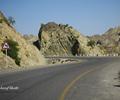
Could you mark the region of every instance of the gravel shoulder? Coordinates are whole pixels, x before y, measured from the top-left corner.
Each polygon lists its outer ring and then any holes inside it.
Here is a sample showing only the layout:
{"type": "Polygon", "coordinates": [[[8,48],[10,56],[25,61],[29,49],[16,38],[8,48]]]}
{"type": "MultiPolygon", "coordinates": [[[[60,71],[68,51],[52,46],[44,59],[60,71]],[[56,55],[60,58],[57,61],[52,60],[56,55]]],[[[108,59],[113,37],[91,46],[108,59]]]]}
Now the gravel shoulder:
{"type": "Polygon", "coordinates": [[[75,63],[80,63],[84,61],[85,61],[87,60],[75,59],[70,59],[64,58],[66,59],[62,58],[47,58],[46,61],[47,59],[47,64],[45,65],[34,66],[30,66],[24,67],[26,66],[22,67],[18,67],[10,68],[8,66],[8,69],[0,69],[0,74],[11,73],[13,72],[24,71],[36,69],[43,68],[52,67],[58,65],[68,64],[75,63]]]}

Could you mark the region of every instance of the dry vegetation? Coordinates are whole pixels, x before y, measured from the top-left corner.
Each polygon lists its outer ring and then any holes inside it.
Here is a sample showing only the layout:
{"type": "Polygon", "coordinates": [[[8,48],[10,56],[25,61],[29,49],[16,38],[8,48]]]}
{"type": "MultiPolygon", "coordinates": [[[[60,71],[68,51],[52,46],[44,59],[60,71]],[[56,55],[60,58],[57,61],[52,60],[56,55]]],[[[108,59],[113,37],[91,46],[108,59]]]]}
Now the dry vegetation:
{"type": "MultiPolygon", "coordinates": [[[[18,50],[17,52],[17,56],[15,55],[13,58],[13,52],[12,52],[11,52],[12,50],[8,53],[10,54],[9,56],[7,56],[8,61],[8,65],[10,66],[6,66],[5,63],[5,55],[2,51],[1,52],[2,48],[0,45],[0,69],[15,69],[13,68],[17,69],[18,67],[20,68],[24,68],[32,66],[44,65],[46,62],[45,58],[41,55],[40,51],[34,46],[30,44],[22,37],[20,33],[16,32],[16,31],[9,23],[2,13],[0,11],[0,19],[2,19],[2,22],[0,24],[0,44],[1,46],[3,42],[4,44],[4,41],[8,40],[13,41],[18,44],[17,47],[18,48],[13,50],[13,51],[16,50],[14,51],[18,50]],[[7,36],[7,40],[6,38],[7,36]],[[12,57],[11,54],[12,53],[12,57]],[[16,59],[17,58],[17,61],[16,59]]],[[[13,49],[13,45],[11,45],[11,42],[9,43],[10,47],[12,46],[13,49]]]]}

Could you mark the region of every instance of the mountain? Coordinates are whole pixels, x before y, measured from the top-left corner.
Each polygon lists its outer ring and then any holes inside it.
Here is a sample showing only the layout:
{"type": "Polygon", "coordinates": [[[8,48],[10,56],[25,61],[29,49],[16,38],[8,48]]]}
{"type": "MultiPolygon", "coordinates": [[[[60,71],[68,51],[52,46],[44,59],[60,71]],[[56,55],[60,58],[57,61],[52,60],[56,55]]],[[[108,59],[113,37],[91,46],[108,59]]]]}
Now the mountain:
{"type": "Polygon", "coordinates": [[[120,26],[113,28],[111,28],[104,33],[105,34],[99,35],[95,35],[91,37],[89,37],[90,39],[95,41],[98,42],[98,41],[101,42],[101,47],[103,47],[106,51],[106,53],[111,54],[119,54],[120,56],[120,26]]]}
{"type": "Polygon", "coordinates": [[[26,41],[21,34],[17,32],[13,26],[9,23],[8,19],[4,16],[2,12],[0,12],[0,70],[5,69],[10,69],[21,68],[40,65],[44,65],[46,63],[45,59],[37,48],[26,41]],[[4,42],[8,42],[9,46],[10,44],[10,49],[8,49],[8,53],[7,60],[8,66],[5,66],[5,50],[2,49],[2,46],[4,42]]]}
{"type": "Polygon", "coordinates": [[[23,38],[29,43],[33,45],[37,40],[38,42],[38,36],[31,34],[25,34],[24,36],[23,34],[23,38]]]}
{"type": "Polygon", "coordinates": [[[42,24],[38,34],[39,38],[38,44],[36,43],[38,48],[39,48],[43,55],[48,56],[66,56],[83,55],[103,55],[104,53],[104,51],[102,50],[97,46],[92,47],[88,46],[88,42],[90,41],[87,37],[83,35],[71,26],[70,27],[67,23],[66,25],[61,24],[57,24],[54,22],[50,22],[46,24],[42,24]],[[38,45],[39,43],[39,47],[38,45]]]}

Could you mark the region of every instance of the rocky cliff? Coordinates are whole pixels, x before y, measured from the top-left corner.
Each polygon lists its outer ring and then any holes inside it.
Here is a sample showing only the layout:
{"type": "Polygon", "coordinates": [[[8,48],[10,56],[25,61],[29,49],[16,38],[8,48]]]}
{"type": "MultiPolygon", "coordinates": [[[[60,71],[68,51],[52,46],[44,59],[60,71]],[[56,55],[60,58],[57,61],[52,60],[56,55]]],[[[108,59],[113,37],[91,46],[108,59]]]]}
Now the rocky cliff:
{"type": "MultiPolygon", "coordinates": [[[[37,48],[27,42],[26,41],[20,34],[21,33],[16,32],[16,31],[12,26],[7,19],[3,14],[4,13],[0,12],[0,69],[16,68],[23,68],[23,65],[25,68],[25,66],[27,67],[39,65],[44,65],[46,63],[44,58],[41,54],[37,48]],[[7,56],[8,64],[8,66],[5,66],[5,54],[4,54],[2,49],[2,45],[6,40],[10,40],[13,41],[18,44],[17,49],[18,47],[18,54],[17,56],[19,57],[20,63],[19,61],[20,65],[19,67],[15,62],[15,59],[13,59],[9,56],[7,56]]],[[[10,46],[10,50],[12,49],[10,46]]]]}
{"type": "Polygon", "coordinates": [[[106,51],[106,53],[111,54],[116,54],[120,55],[120,27],[114,27],[116,28],[111,28],[104,33],[105,34],[99,35],[95,35],[91,37],[89,37],[90,39],[95,40],[95,41],[100,43],[101,44],[101,48],[102,46],[106,51]]]}
{"type": "Polygon", "coordinates": [[[40,44],[39,48],[43,55],[48,56],[65,56],[82,55],[103,55],[104,53],[105,52],[98,47],[99,46],[94,46],[93,48],[87,45],[90,40],[86,37],[76,30],[71,26],[70,27],[67,23],[66,25],[61,24],[57,24],[53,22],[50,22],[46,24],[42,24],[40,29],[39,32],[38,37],[39,35],[39,46],[40,44]]]}

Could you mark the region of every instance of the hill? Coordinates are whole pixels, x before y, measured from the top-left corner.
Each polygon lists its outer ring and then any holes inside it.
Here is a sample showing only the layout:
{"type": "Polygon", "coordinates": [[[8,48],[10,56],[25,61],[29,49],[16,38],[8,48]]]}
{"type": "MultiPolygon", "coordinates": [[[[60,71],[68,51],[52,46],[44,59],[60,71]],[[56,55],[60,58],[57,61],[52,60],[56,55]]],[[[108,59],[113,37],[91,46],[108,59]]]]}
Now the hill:
{"type": "Polygon", "coordinates": [[[50,22],[46,24],[42,24],[40,29],[39,32],[38,37],[39,35],[39,40],[38,42],[39,46],[37,45],[40,50],[41,51],[43,55],[48,56],[67,56],[84,55],[103,55],[104,53],[104,51],[102,50],[96,45],[92,47],[90,46],[88,46],[88,41],[89,43],[90,39],[83,35],[71,26],[70,27],[67,23],[66,25],[61,24],[57,24],[54,22],[50,22]]]}
{"type": "Polygon", "coordinates": [[[105,34],[99,35],[95,35],[91,37],[88,37],[92,40],[95,40],[97,42],[101,42],[101,46],[107,51],[105,52],[111,55],[115,54],[120,55],[120,27],[114,27],[116,28],[111,28],[104,33],[105,34]]]}
{"type": "Polygon", "coordinates": [[[21,34],[17,32],[13,26],[9,23],[8,19],[4,16],[2,12],[0,12],[0,70],[5,69],[12,69],[21,68],[40,65],[44,65],[46,62],[44,58],[41,54],[39,50],[35,47],[27,42],[22,36],[21,34]],[[5,65],[5,54],[3,49],[2,51],[2,45],[4,42],[8,42],[9,40],[10,50],[9,48],[8,53],[9,55],[7,57],[8,61],[6,62],[8,62],[8,66],[5,65]],[[16,48],[15,45],[12,44],[16,44],[16,48]]]}

